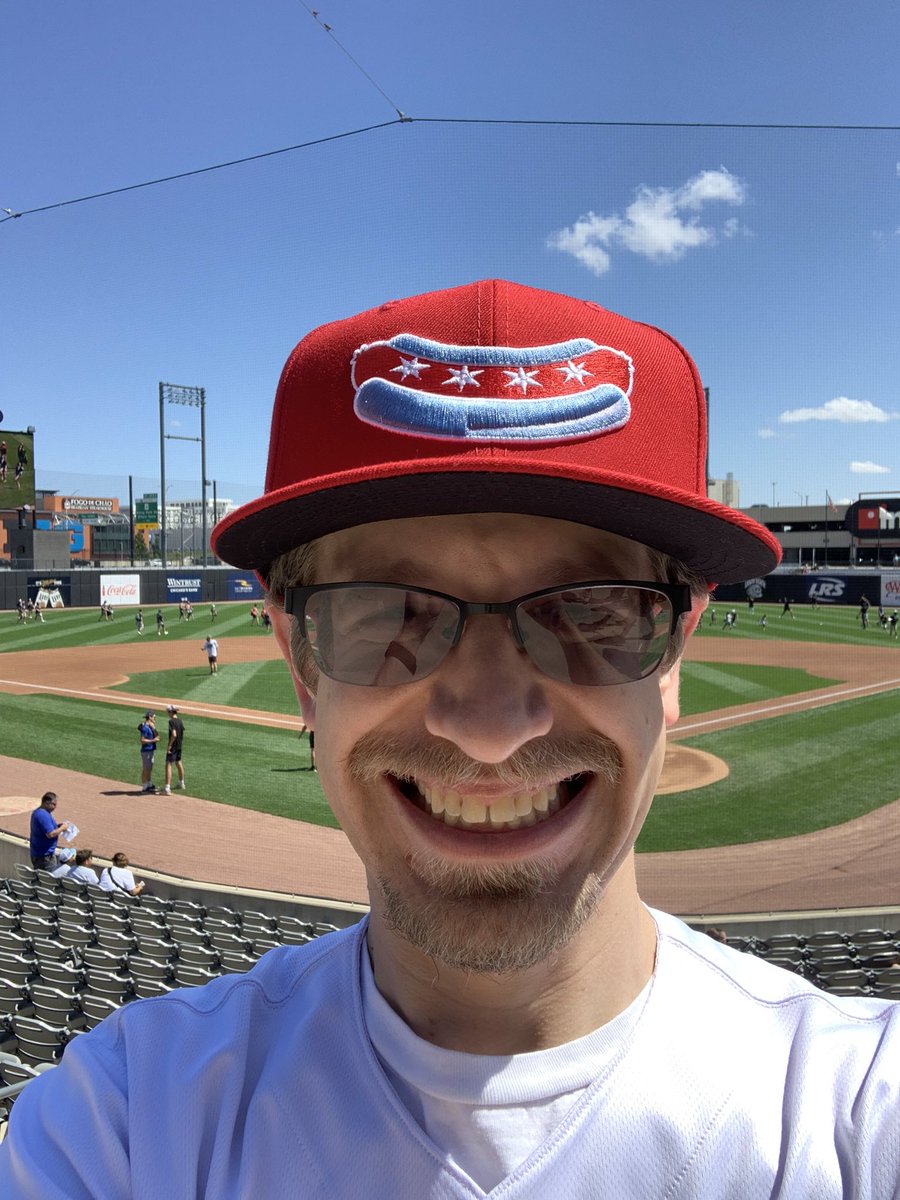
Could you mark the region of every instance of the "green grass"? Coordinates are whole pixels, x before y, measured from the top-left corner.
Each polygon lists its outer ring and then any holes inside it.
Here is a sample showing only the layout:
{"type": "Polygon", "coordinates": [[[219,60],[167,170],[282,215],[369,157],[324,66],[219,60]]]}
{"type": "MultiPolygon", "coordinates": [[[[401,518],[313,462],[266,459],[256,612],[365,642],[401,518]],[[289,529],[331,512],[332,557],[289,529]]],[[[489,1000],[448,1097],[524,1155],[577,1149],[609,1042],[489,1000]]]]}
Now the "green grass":
{"type": "MultiPolygon", "coordinates": [[[[638,843],[640,851],[685,849],[753,842],[805,833],[839,824],[899,798],[900,786],[891,755],[900,721],[900,691],[800,712],[689,739],[684,742],[717,755],[732,766],[728,778],[704,788],[657,797],[638,843]]],[[[185,762],[190,795],[332,827],[336,824],[313,774],[296,770],[308,763],[308,744],[291,733],[210,719],[186,718],[185,762]]],[[[136,709],[61,697],[0,695],[0,752],[126,781],[139,779],[136,709]]]]}
{"type": "Polygon", "coordinates": [[[157,639],[155,617],[157,605],[144,605],[143,612],[145,629],[143,636],[137,634],[134,620],[135,608],[118,608],[112,622],[99,621],[99,609],[59,609],[45,611],[44,625],[37,621],[28,621],[23,625],[18,623],[16,611],[0,612],[0,653],[18,650],[42,650],[91,645],[115,645],[153,641],[196,640],[197,656],[201,660],[200,645],[208,633],[220,640],[238,635],[271,638],[260,626],[251,626],[249,615],[251,604],[245,601],[230,603],[219,603],[217,621],[211,622],[209,618],[209,604],[195,604],[193,620],[179,622],[177,605],[162,605],[169,635],[168,639],[157,639]]]}
{"type": "Polygon", "coordinates": [[[275,713],[297,715],[297,699],[287,667],[282,660],[251,662],[220,662],[216,677],[210,676],[206,658],[198,653],[198,662],[194,667],[155,672],[135,673],[124,683],[109,689],[139,694],[166,697],[185,703],[211,703],[275,713]]]}
{"type": "Polygon", "coordinates": [[[740,664],[720,664],[684,661],[681,670],[681,714],[685,716],[752,702],[763,702],[782,696],[794,694],[831,685],[839,681],[813,675],[803,669],[770,667],[750,663],[740,664]]]}
{"type": "Polygon", "coordinates": [[[701,638],[721,638],[755,641],[785,640],[807,642],[822,642],[852,645],[880,645],[890,651],[900,651],[900,638],[891,638],[878,627],[877,607],[871,610],[868,630],[862,630],[858,615],[858,605],[820,605],[815,608],[808,604],[793,605],[794,618],[781,616],[782,604],[756,604],[754,612],[750,614],[747,603],[712,601],[695,636],[701,638]],[[722,629],[725,613],[732,607],[738,612],[738,620],[733,630],[722,629]],[[716,625],[711,624],[712,609],[716,611],[716,625]],[[764,628],[759,622],[765,614],[768,624],[764,628]]]}
{"type": "Polygon", "coordinates": [[[676,850],[747,843],[802,834],[838,825],[900,798],[900,778],[896,770],[897,731],[900,726],[900,689],[875,696],[757,721],[728,730],[681,740],[683,744],[715,754],[731,766],[728,778],[702,788],[657,797],[637,844],[638,851],[676,850]]]}
{"type": "MultiPolygon", "coordinates": [[[[900,652],[900,638],[890,638],[877,627],[877,613],[871,614],[869,631],[863,631],[857,618],[858,606],[845,605],[813,607],[799,604],[794,606],[795,619],[781,618],[781,604],[757,604],[753,614],[749,613],[746,603],[724,603],[720,601],[709,606],[716,609],[717,625],[712,627],[708,612],[696,635],[699,639],[712,638],[806,641],[856,645],[882,645],[886,651],[900,652]],[[722,625],[725,612],[733,606],[738,612],[738,623],[733,631],[723,632],[722,625]],[[764,628],[758,623],[764,613],[769,624],[764,628]]],[[[113,622],[100,622],[97,609],[51,610],[45,614],[45,625],[28,621],[25,626],[18,625],[15,610],[0,612],[0,652],[21,649],[42,649],[86,645],[120,644],[155,638],[155,604],[144,606],[145,629],[144,639],[139,639],[135,631],[133,609],[119,608],[113,622]]],[[[195,616],[191,622],[179,622],[177,605],[163,605],[170,640],[195,637],[199,642],[210,632],[220,639],[237,635],[268,636],[261,628],[251,626],[249,616],[251,601],[218,604],[218,620],[214,624],[209,621],[209,605],[205,602],[195,606],[195,616]]]]}
{"type": "MultiPolygon", "coordinates": [[[[337,824],[324,798],[315,774],[297,769],[309,765],[308,739],[292,732],[220,720],[185,716],[184,762],[189,794],[214,801],[335,828],[337,824]]],[[[134,781],[133,791],[137,793],[140,770],[137,727],[140,714],[135,708],[49,695],[0,695],[0,753],[126,782],[134,781]]],[[[157,752],[153,781],[162,783],[164,754],[157,752]]]]}

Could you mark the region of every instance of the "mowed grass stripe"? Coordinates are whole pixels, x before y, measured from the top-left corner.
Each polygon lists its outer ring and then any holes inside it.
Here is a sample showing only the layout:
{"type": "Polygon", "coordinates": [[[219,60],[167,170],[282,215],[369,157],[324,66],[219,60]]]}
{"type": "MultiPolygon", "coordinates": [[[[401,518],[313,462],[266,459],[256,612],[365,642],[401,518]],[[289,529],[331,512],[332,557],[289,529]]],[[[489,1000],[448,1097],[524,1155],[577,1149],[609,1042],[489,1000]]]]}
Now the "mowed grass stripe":
{"type": "Polygon", "coordinates": [[[703,788],[657,797],[638,842],[638,851],[679,850],[755,842],[813,832],[846,822],[900,798],[900,777],[895,770],[897,731],[900,726],[900,690],[762,720],[721,732],[684,739],[680,744],[695,747],[722,758],[730,767],[729,777],[703,788]]]}
{"type": "MultiPolygon", "coordinates": [[[[336,828],[336,822],[322,794],[315,774],[300,770],[309,764],[308,739],[289,731],[186,715],[184,755],[188,794],[226,804],[336,828]]],[[[133,708],[65,697],[41,695],[15,696],[0,693],[0,750],[2,754],[71,769],[129,783],[137,793],[140,773],[137,711],[133,708]]],[[[124,830],[128,827],[127,796],[111,796],[110,820],[115,823],[120,812],[124,830]]],[[[164,754],[157,752],[153,781],[162,786],[164,754]]],[[[165,714],[159,714],[159,725],[164,745],[166,725],[165,714]]],[[[15,780],[3,780],[3,790],[16,791],[15,780]]]]}
{"type": "MultiPolygon", "coordinates": [[[[290,676],[282,661],[264,661],[256,663],[220,663],[218,674],[210,683],[207,668],[138,673],[113,689],[138,694],[169,697],[174,701],[224,703],[249,709],[293,715],[297,713],[297,702],[290,676]]],[[[800,668],[769,667],[752,664],[711,664],[685,661],[682,665],[682,715],[693,715],[749,702],[758,702],[828,686],[836,681],[812,675],[800,668]]]]}
{"type": "Polygon", "coordinates": [[[759,702],[829,686],[840,681],[813,675],[800,668],[784,668],[747,664],[716,664],[694,661],[683,661],[681,671],[681,715],[692,715],[746,703],[759,702]]]}
{"type": "Polygon", "coordinates": [[[298,706],[289,671],[284,661],[266,660],[255,662],[220,662],[217,674],[211,677],[205,658],[199,668],[136,673],[126,682],[110,689],[136,694],[169,697],[173,702],[222,704],[261,711],[298,715],[298,706]]]}
{"type": "MultiPolygon", "coordinates": [[[[143,637],[137,633],[134,619],[137,608],[116,609],[113,621],[99,621],[97,609],[57,609],[45,611],[44,625],[36,620],[19,623],[15,611],[0,612],[0,654],[7,651],[52,649],[88,645],[119,645],[157,639],[156,622],[156,605],[145,605],[143,609],[144,625],[143,637]]],[[[220,639],[256,632],[250,624],[248,602],[218,604],[218,617],[214,623],[209,619],[209,604],[195,605],[195,616],[189,621],[178,621],[178,605],[164,604],[162,608],[170,641],[196,639],[198,647],[208,633],[220,639]]],[[[261,630],[259,636],[266,636],[261,630]]]]}

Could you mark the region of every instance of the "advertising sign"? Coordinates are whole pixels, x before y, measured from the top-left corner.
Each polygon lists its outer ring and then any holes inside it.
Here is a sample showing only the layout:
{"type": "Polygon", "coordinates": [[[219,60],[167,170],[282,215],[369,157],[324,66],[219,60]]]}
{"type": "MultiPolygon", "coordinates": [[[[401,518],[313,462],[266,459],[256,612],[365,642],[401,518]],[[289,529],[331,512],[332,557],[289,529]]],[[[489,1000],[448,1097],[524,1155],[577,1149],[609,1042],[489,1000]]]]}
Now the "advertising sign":
{"type": "Polygon", "coordinates": [[[900,574],[893,574],[889,575],[882,575],[881,598],[881,604],[885,607],[896,608],[900,609],[900,574]]]}
{"type": "Polygon", "coordinates": [[[243,574],[233,574],[229,575],[227,586],[228,600],[249,600],[262,599],[263,591],[258,579],[252,572],[243,574]]]}
{"type": "Polygon", "coordinates": [[[66,576],[61,577],[51,576],[30,575],[27,579],[27,595],[39,607],[45,609],[63,608],[69,606],[71,602],[70,578],[66,576]]]}
{"type": "Polygon", "coordinates": [[[178,602],[184,599],[195,601],[202,599],[202,578],[197,575],[166,572],[166,598],[168,602],[178,602]]]}
{"type": "Polygon", "coordinates": [[[110,603],[113,607],[136,606],[141,605],[140,586],[140,575],[136,573],[120,574],[100,574],[100,603],[110,603]]]}
{"type": "Polygon", "coordinates": [[[863,595],[868,595],[870,602],[875,602],[879,584],[878,577],[838,572],[824,572],[804,575],[775,574],[738,584],[721,585],[715,589],[714,601],[734,602],[750,600],[781,604],[787,598],[793,603],[814,603],[824,605],[858,605],[863,595]]]}
{"type": "Polygon", "coordinates": [[[0,429],[0,510],[18,508],[24,505],[35,506],[35,482],[33,432],[0,429]]]}
{"type": "Polygon", "coordinates": [[[861,541],[890,543],[900,539],[900,499],[894,498],[858,501],[849,506],[845,520],[845,527],[850,533],[861,541]]]}

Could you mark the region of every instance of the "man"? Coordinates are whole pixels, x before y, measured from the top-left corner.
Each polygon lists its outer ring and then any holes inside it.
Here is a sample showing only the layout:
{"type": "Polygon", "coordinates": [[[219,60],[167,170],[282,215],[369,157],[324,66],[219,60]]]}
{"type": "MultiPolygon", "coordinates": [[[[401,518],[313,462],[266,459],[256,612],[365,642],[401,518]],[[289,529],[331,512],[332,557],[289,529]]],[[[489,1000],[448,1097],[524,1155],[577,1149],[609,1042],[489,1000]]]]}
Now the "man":
{"type": "Polygon", "coordinates": [[[58,798],[56,792],[48,791],[42,796],[40,805],[31,813],[29,846],[32,865],[35,869],[52,871],[56,865],[56,850],[60,835],[70,828],[70,821],[57,822],[53,816],[58,803],[58,798]]]}
{"type": "Polygon", "coordinates": [[[156,614],[156,623],[158,636],[164,635],[168,637],[168,631],[165,627],[165,617],[162,609],[158,607],[156,614]]]}
{"type": "Polygon", "coordinates": [[[155,752],[159,739],[159,734],[155,725],[155,711],[147,710],[143,720],[138,726],[140,741],[141,769],[141,789],[143,793],[155,793],[156,789],[152,782],[152,771],[154,763],[155,752]]]}
{"type": "Polygon", "coordinates": [[[212,538],[218,556],[266,578],[276,637],[290,664],[305,723],[316,730],[322,787],[367,869],[372,912],[359,925],[299,948],[270,951],[251,972],[126,1007],[68,1046],[62,1064],[24,1089],[0,1152],[0,1193],[18,1197],[287,1196],[338,1200],[473,1200],[492,1192],[506,1200],[773,1200],[894,1200],[900,1181],[900,1005],[836,997],[644,907],[636,890],[633,848],[662,770],[666,726],[678,717],[679,652],[705,604],[709,585],[767,575],[778,561],[777,542],[757,523],[706,498],[704,395],[692,362],[670,337],[584,302],[492,280],[390,304],[312,332],[289,359],[277,395],[265,495],[221,521],[212,538]]]}
{"type": "Polygon", "coordinates": [[[177,788],[185,790],[185,774],[182,759],[182,746],[184,734],[184,724],[180,717],[178,708],[170,704],[167,708],[168,717],[168,739],[165,762],[165,779],[164,794],[171,794],[172,767],[175,763],[178,777],[177,788]]]}
{"type": "Polygon", "coordinates": [[[74,865],[71,866],[63,877],[74,881],[98,886],[99,882],[98,875],[91,865],[93,861],[93,853],[91,849],[78,849],[75,855],[74,865]]]}
{"type": "Polygon", "coordinates": [[[218,644],[218,640],[208,635],[202,646],[208,657],[210,674],[217,674],[218,644]]]}
{"type": "Polygon", "coordinates": [[[134,617],[137,633],[142,636],[144,631],[144,625],[142,609],[138,609],[134,617]]]}

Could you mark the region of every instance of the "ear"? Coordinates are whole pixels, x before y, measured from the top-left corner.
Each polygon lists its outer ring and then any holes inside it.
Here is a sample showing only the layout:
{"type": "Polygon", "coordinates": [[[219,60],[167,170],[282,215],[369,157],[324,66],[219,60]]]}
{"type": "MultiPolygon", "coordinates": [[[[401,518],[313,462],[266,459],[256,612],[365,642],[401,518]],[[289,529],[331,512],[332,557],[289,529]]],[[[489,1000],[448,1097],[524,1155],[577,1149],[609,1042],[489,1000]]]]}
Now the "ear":
{"type": "MultiPolygon", "coordinates": [[[[681,654],[674,664],[660,679],[660,690],[663,703],[665,721],[667,728],[675,724],[680,716],[680,701],[679,697],[681,654]]],[[[685,645],[696,628],[709,601],[708,595],[699,597],[693,597],[691,610],[681,618],[685,645]]]]}
{"type": "Polygon", "coordinates": [[[269,608],[272,621],[275,638],[281,652],[289,668],[303,719],[308,729],[315,730],[316,700],[315,696],[301,679],[296,670],[290,648],[290,637],[292,618],[280,607],[271,604],[269,608]]]}

